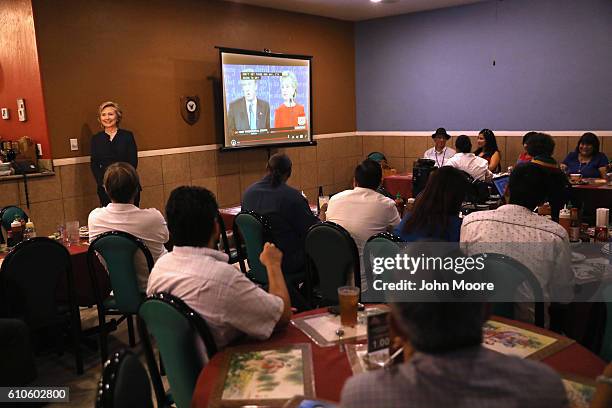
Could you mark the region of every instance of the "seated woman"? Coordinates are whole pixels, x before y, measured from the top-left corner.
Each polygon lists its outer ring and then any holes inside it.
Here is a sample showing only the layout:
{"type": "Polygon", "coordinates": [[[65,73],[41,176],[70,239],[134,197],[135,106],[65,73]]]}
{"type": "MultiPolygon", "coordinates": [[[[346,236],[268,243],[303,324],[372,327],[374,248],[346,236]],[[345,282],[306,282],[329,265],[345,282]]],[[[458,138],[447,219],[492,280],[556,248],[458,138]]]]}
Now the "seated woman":
{"type": "Polygon", "coordinates": [[[482,129],[479,133],[477,140],[478,147],[474,154],[485,159],[489,164],[489,170],[492,172],[497,173],[501,171],[501,154],[499,150],[495,136],[492,130],[488,129],[482,129]]]}
{"type": "Polygon", "coordinates": [[[417,241],[423,239],[439,239],[452,242],[458,242],[460,237],[461,220],[458,215],[468,187],[466,179],[462,171],[450,166],[444,166],[431,173],[424,190],[416,199],[414,210],[406,215],[393,232],[407,242],[417,241]]]}
{"type": "Polygon", "coordinates": [[[523,151],[519,156],[517,160],[516,164],[527,163],[525,162],[530,162],[533,158],[529,153],[527,148],[529,141],[530,138],[539,132],[531,131],[525,134],[522,139],[523,151]]]}
{"type": "Polygon", "coordinates": [[[569,153],[560,165],[563,170],[570,174],[580,174],[586,178],[605,178],[608,163],[608,159],[604,153],[600,152],[600,142],[597,136],[591,132],[587,132],[582,135],[577,144],[575,151],[569,153]]]}

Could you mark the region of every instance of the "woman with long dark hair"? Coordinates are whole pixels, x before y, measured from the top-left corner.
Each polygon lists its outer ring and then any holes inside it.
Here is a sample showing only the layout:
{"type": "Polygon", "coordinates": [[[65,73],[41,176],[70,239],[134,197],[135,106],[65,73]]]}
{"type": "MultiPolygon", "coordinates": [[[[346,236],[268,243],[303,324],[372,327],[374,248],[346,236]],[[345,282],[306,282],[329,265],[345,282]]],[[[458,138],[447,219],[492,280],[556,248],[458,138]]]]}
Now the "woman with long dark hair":
{"type": "Polygon", "coordinates": [[[492,130],[484,128],[480,131],[477,140],[477,145],[478,147],[474,154],[487,160],[489,164],[489,170],[492,172],[497,173],[501,171],[501,154],[498,147],[495,135],[492,130]]]}
{"type": "Polygon", "coordinates": [[[406,215],[394,232],[405,241],[409,242],[427,238],[432,239],[438,239],[458,243],[461,225],[461,220],[458,215],[468,187],[468,183],[464,172],[450,166],[444,166],[431,173],[424,189],[416,199],[414,210],[406,215]]]}
{"type": "Polygon", "coordinates": [[[591,132],[587,132],[582,135],[578,142],[574,151],[569,153],[562,163],[560,168],[569,173],[579,173],[586,178],[605,178],[608,163],[608,159],[604,153],[600,152],[600,142],[597,136],[591,132]]]}

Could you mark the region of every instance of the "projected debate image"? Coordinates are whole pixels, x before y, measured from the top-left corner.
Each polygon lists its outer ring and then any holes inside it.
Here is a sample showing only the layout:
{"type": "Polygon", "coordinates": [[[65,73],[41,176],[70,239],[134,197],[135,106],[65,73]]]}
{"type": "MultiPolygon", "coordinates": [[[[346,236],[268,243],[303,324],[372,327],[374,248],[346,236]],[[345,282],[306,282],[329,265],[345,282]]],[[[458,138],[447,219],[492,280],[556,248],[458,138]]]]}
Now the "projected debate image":
{"type": "Polygon", "coordinates": [[[302,143],[311,141],[310,120],[310,60],[236,54],[221,52],[222,68],[225,129],[225,137],[224,148],[234,148],[290,143],[302,143]]]}

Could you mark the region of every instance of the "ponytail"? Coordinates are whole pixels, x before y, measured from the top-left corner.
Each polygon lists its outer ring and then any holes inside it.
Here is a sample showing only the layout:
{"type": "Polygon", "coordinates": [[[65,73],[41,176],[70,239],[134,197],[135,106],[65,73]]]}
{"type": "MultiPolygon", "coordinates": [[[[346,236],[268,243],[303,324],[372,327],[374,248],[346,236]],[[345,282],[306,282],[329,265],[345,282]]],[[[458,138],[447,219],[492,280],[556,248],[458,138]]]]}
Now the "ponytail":
{"type": "Polygon", "coordinates": [[[282,184],[284,178],[287,177],[288,178],[291,174],[292,167],[292,163],[289,157],[285,154],[281,153],[277,153],[270,157],[267,165],[267,169],[271,177],[271,183],[274,188],[282,184]]]}

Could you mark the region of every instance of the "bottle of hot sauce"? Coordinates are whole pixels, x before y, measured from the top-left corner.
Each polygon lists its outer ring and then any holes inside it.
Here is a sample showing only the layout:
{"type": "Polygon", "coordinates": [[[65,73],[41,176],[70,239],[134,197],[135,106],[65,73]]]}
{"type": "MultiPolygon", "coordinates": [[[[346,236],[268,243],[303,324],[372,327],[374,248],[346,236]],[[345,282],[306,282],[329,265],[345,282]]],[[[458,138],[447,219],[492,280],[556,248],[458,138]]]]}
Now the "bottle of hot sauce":
{"type": "Polygon", "coordinates": [[[569,236],[570,242],[576,242],[580,241],[580,221],[578,213],[578,208],[574,207],[569,211],[571,211],[571,215],[570,217],[571,221],[570,228],[570,232],[569,236]]]}
{"type": "Polygon", "coordinates": [[[570,234],[571,222],[571,212],[567,205],[562,209],[560,210],[559,215],[559,223],[567,232],[569,237],[570,234]]]}
{"type": "Polygon", "coordinates": [[[11,224],[12,237],[15,245],[23,240],[23,226],[19,217],[19,215],[15,215],[15,219],[11,224]]]}

